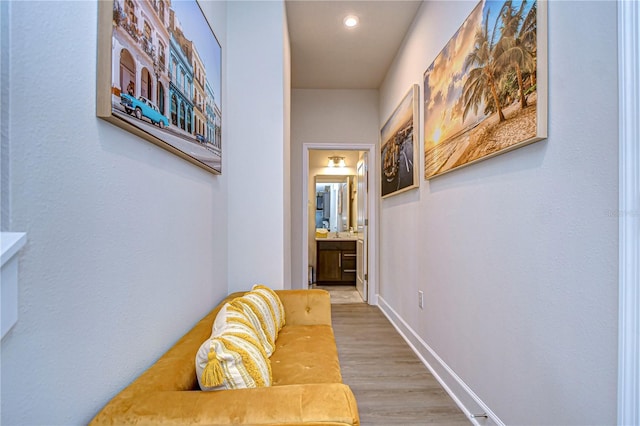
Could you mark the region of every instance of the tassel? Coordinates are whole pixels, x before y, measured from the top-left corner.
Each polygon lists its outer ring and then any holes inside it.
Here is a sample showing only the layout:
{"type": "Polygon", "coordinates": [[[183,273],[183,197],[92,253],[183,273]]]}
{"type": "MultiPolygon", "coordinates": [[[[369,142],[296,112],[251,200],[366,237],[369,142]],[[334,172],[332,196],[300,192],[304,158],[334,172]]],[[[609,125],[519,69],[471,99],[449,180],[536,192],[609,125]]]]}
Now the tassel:
{"type": "Polygon", "coordinates": [[[212,348],[208,354],[208,362],[203,371],[202,376],[202,382],[203,386],[208,387],[216,387],[222,385],[224,380],[224,376],[222,367],[220,363],[217,358],[216,352],[212,348]]]}

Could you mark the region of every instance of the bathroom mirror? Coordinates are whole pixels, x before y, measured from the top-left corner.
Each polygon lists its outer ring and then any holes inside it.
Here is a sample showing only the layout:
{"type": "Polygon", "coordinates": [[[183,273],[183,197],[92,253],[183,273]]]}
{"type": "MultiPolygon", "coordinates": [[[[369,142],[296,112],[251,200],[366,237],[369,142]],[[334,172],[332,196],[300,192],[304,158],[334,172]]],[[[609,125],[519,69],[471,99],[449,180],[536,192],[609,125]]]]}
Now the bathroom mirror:
{"type": "Polygon", "coordinates": [[[355,204],[355,176],[351,175],[315,175],[315,224],[316,228],[325,228],[332,232],[344,232],[355,226],[355,220],[352,216],[356,211],[355,204]]]}

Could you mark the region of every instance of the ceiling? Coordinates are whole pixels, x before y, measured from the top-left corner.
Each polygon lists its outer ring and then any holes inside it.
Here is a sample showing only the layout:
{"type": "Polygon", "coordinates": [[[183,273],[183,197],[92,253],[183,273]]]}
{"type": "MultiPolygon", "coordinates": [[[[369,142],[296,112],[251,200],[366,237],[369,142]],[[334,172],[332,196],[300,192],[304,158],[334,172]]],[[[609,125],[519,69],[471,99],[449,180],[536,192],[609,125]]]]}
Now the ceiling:
{"type": "Polygon", "coordinates": [[[381,1],[375,0],[356,1],[328,0],[286,0],[286,6],[291,49],[292,87],[312,89],[375,89],[379,88],[387,72],[422,1],[408,0],[381,1]],[[344,26],[343,21],[347,15],[357,15],[360,21],[357,27],[349,29],[344,26]]]}

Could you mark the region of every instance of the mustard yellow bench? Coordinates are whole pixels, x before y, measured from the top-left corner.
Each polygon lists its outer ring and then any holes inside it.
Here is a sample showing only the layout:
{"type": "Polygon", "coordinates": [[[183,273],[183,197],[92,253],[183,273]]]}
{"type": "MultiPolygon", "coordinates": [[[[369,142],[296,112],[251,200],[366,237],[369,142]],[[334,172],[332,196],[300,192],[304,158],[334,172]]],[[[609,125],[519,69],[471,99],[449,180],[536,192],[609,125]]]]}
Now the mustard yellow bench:
{"type": "Polygon", "coordinates": [[[238,424],[251,425],[360,425],[357,407],[352,390],[342,382],[338,357],[331,321],[331,306],[328,292],[321,290],[281,290],[276,291],[284,307],[286,324],[279,333],[274,353],[270,358],[272,374],[272,386],[259,388],[224,390],[206,392],[200,390],[196,374],[194,358],[201,344],[210,336],[214,319],[223,304],[245,293],[232,293],[199,322],[153,365],[132,383],[117,395],[95,416],[89,425],[160,424],[185,425],[199,424],[216,425],[238,424]]]}

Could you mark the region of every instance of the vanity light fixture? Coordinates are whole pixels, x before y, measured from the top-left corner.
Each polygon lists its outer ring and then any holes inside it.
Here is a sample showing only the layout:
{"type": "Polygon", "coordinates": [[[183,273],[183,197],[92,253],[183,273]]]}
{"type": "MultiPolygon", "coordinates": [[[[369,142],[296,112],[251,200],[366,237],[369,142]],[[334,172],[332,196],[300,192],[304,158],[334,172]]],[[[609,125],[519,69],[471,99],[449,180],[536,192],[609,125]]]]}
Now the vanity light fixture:
{"type": "Polygon", "coordinates": [[[359,19],[357,16],[353,15],[349,15],[345,17],[343,21],[344,25],[348,28],[352,28],[356,27],[359,23],[359,19]]]}
{"type": "Polygon", "coordinates": [[[334,157],[329,157],[328,166],[329,167],[337,167],[344,168],[345,164],[344,157],[338,156],[332,156],[334,157]]]}

